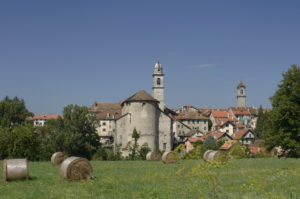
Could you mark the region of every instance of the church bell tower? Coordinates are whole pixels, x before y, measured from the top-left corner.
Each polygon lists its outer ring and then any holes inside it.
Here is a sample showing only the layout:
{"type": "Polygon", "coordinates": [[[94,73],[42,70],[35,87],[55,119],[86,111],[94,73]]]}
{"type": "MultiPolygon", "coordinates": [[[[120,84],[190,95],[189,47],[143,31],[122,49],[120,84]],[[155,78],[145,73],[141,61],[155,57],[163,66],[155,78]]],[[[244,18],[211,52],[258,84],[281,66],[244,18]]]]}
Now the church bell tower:
{"type": "Polygon", "coordinates": [[[238,84],[237,89],[237,107],[246,107],[246,87],[242,81],[238,84]]]}
{"type": "Polygon", "coordinates": [[[164,110],[165,105],[164,102],[164,78],[163,69],[161,66],[160,62],[156,62],[155,64],[154,71],[152,77],[153,75],[153,84],[152,89],[153,93],[153,97],[159,101],[159,106],[161,110],[164,110]]]}

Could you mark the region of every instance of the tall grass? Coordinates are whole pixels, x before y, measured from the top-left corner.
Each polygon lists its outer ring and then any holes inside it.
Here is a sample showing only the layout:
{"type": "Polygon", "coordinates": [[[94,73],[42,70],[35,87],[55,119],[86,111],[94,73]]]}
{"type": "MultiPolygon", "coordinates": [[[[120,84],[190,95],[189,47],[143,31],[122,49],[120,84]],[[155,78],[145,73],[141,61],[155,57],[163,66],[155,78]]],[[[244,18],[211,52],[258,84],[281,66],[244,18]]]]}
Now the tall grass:
{"type": "MultiPolygon", "coordinates": [[[[235,160],[227,164],[207,164],[200,160],[188,160],[182,161],[178,164],[164,164],[160,162],[134,161],[117,161],[113,162],[97,161],[92,161],[92,165],[94,169],[94,179],[89,181],[71,182],[60,178],[59,173],[59,167],[50,165],[50,162],[29,162],[29,168],[31,179],[8,182],[0,181],[0,198],[3,199],[9,198],[14,199],[32,198],[36,199],[45,198],[73,199],[98,198],[173,198],[243,198],[247,199],[260,198],[300,198],[300,160],[294,159],[244,159],[240,160],[235,160]]],[[[0,176],[2,180],[2,171],[0,176]]]]}

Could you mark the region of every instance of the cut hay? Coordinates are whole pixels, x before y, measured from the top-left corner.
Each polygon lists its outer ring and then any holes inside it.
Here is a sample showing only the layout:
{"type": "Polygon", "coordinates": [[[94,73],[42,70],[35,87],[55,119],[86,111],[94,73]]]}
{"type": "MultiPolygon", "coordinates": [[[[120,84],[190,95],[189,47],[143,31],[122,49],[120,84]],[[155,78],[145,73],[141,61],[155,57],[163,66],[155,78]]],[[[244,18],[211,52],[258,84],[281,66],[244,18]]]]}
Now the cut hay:
{"type": "Polygon", "coordinates": [[[173,163],[177,163],[180,159],[180,157],[178,153],[172,151],[170,152],[164,152],[162,157],[162,161],[165,163],[169,164],[173,163]]]}
{"type": "Polygon", "coordinates": [[[62,152],[58,152],[54,153],[51,157],[51,163],[54,165],[60,165],[64,160],[68,158],[68,155],[66,153],[62,152]]]}
{"type": "Polygon", "coordinates": [[[212,161],[217,161],[224,162],[228,160],[226,153],[221,151],[212,150],[208,150],[204,153],[203,158],[204,160],[209,162],[212,161]]]}
{"type": "Polygon", "coordinates": [[[146,160],[151,161],[160,161],[162,158],[161,154],[158,152],[148,152],[146,156],[146,160]]]}
{"type": "Polygon", "coordinates": [[[92,177],[92,175],[93,169],[90,163],[87,159],[79,157],[70,157],[66,159],[65,159],[61,165],[60,172],[61,177],[65,179],[74,180],[80,180],[84,179],[84,180],[93,178],[92,177]]]}
{"type": "Polygon", "coordinates": [[[28,166],[27,159],[5,159],[3,162],[3,177],[4,181],[8,181],[22,179],[27,179],[29,176],[28,166]]]}

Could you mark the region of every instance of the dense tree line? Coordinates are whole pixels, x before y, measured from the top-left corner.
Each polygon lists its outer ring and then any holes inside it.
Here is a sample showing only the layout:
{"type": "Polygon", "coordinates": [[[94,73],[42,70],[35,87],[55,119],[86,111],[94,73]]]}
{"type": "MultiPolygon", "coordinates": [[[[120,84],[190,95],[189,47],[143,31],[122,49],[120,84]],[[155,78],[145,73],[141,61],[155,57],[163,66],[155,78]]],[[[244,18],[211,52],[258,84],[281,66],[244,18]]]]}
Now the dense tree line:
{"type": "Polygon", "coordinates": [[[33,115],[32,113],[28,111],[23,100],[16,97],[12,99],[5,97],[5,99],[0,102],[0,158],[27,158],[30,160],[48,160],[55,151],[62,151],[75,156],[85,157],[89,159],[100,149],[99,137],[96,132],[96,120],[94,116],[88,112],[88,108],[83,106],[71,105],[66,106],[63,111],[63,117],[53,120],[48,121],[46,126],[42,127],[34,127],[26,122],[26,118],[33,115]]]}

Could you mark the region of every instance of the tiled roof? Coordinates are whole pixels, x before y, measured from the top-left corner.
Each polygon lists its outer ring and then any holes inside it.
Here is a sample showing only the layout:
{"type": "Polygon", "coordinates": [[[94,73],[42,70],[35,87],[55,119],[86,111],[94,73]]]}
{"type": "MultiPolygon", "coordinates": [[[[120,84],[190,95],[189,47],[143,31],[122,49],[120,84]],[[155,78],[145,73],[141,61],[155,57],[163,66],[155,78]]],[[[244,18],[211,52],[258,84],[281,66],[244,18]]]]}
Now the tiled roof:
{"type": "Polygon", "coordinates": [[[94,112],[96,114],[96,118],[101,120],[102,119],[118,119],[121,115],[121,107],[119,103],[118,103],[97,102],[93,104],[89,109],[90,112],[94,112]]]}
{"type": "Polygon", "coordinates": [[[105,102],[96,102],[88,109],[91,111],[109,110],[121,110],[121,107],[119,103],[105,102]]]}
{"type": "Polygon", "coordinates": [[[35,117],[30,117],[26,119],[29,120],[36,120],[40,119],[45,120],[56,119],[62,115],[56,114],[40,114],[38,115],[33,116],[35,117]]]}
{"type": "Polygon", "coordinates": [[[215,140],[217,140],[223,137],[224,134],[227,134],[224,132],[219,132],[213,131],[215,132],[209,131],[211,132],[207,132],[204,136],[201,137],[203,141],[204,140],[210,135],[212,135],[213,136],[215,140]]]}
{"type": "Polygon", "coordinates": [[[234,144],[235,142],[236,144],[237,140],[230,140],[226,142],[220,147],[220,149],[225,150],[227,150],[231,148],[234,144]]]}
{"type": "Polygon", "coordinates": [[[234,136],[236,139],[240,139],[246,135],[246,132],[247,134],[250,130],[251,132],[251,130],[245,128],[245,129],[240,130],[236,132],[234,136]]]}
{"type": "Polygon", "coordinates": [[[202,137],[198,138],[200,137],[195,137],[197,138],[188,138],[188,141],[192,143],[199,141],[203,141],[202,137]]]}
{"type": "Polygon", "coordinates": [[[224,110],[212,110],[211,113],[212,114],[214,118],[229,118],[231,115],[228,111],[224,110]]]}
{"type": "Polygon", "coordinates": [[[234,114],[237,115],[257,115],[258,113],[258,109],[253,107],[232,107],[228,108],[231,109],[234,114]]]}
{"type": "Polygon", "coordinates": [[[143,90],[142,90],[138,92],[133,95],[122,102],[122,103],[126,102],[135,101],[151,101],[158,102],[158,100],[154,98],[145,91],[143,90]]]}
{"type": "Polygon", "coordinates": [[[225,121],[222,121],[215,126],[217,126],[221,127],[227,124],[227,123],[231,123],[234,127],[236,125],[232,122],[234,121],[227,120],[223,120],[225,121]]]}
{"type": "Polygon", "coordinates": [[[238,128],[245,128],[245,125],[240,123],[238,123],[234,125],[238,128]]]}

